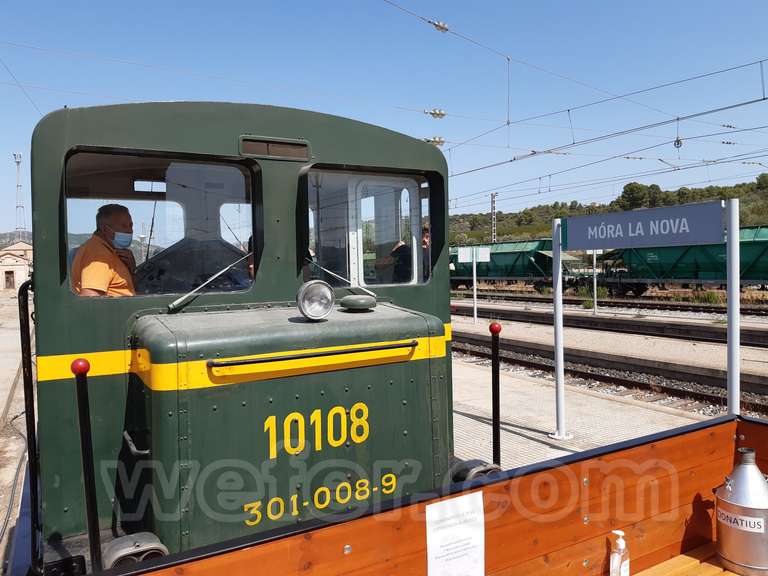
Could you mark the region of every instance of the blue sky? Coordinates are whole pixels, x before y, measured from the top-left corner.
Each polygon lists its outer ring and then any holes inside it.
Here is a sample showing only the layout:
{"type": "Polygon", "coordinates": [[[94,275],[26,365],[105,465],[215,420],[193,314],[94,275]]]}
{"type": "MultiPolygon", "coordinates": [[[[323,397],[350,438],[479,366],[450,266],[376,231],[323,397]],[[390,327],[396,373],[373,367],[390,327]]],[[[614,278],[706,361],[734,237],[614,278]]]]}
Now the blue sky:
{"type": "MultiPolygon", "coordinates": [[[[0,56],[43,113],[57,108],[152,100],[223,100],[276,104],[333,113],[385,126],[418,137],[440,136],[449,142],[443,147],[453,173],[579,140],[761,97],[760,70],[758,66],[622,100],[562,114],[503,128],[469,145],[450,147],[505,122],[507,111],[507,60],[450,34],[445,34],[381,0],[207,2],[151,2],[136,0],[128,5],[114,2],[31,2],[6,5],[0,24],[0,56]],[[436,107],[454,115],[438,121],[417,111],[436,107]]],[[[768,18],[768,3],[757,1],[599,2],[595,1],[479,2],[399,0],[399,4],[511,56],[509,113],[512,120],[576,106],[616,94],[768,57],[761,29],[768,18]]],[[[619,193],[624,182],[634,179],[671,188],[693,183],[727,183],[752,179],[764,167],[738,163],[713,165],[637,179],[620,176],[710,160],[768,149],[768,129],[686,140],[678,151],[669,143],[635,155],[647,159],[617,159],[550,177],[551,173],[661,143],[728,130],[723,124],[746,128],[768,124],[768,101],[566,150],[571,154],[543,155],[452,178],[449,185],[455,211],[488,211],[488,188],[533,179],[498,194],[498,209],[508,211],[555,200],[606,201],[619,193]],[[615,177],[616,181],[559,190],[558,186],[615,177]]],[[[0,192],[9,208],[0,213],[0,232],[14,229],[15,169],[11,153],[23,153],[23,187],[29,192],[29,140],[39,113],[0,65],[0,192]]],[[[749,160],[768,164],[768,157],[749,160]]]]}

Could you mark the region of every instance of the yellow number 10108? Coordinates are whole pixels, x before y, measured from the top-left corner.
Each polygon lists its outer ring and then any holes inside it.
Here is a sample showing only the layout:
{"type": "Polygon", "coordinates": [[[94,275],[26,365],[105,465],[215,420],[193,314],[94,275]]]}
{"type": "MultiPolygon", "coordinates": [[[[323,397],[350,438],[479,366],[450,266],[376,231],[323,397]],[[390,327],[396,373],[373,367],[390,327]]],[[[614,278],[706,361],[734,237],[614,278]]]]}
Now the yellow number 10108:
{"type": "MultiPolygon", "coordinates": [[[[321,409],[316,409],[310,414],[308,427],[312,429],[311,438],[307,438],[307,426],[305,416],[298,412],[292,412],[285,417],[282,423],[282,432],[283,446],[286,453],[293,455],[301,453],[306,447],[308,440],[315,451],[322,451],[324,442],[333,447],[339,447],[346,443],[348,439],[357,444],[364,442],[369,437],[370,429],[368,421],[369,410],[367,405],[361,401],[352,406],[348,414],[344,406],[336,406],[327,411],[324,419],[321,409]]],[[[264,423],[264,431],[268,437],[270,460],[278,457],[278,425],[276,416],[272,415],[267,418],[264,423]]]]}

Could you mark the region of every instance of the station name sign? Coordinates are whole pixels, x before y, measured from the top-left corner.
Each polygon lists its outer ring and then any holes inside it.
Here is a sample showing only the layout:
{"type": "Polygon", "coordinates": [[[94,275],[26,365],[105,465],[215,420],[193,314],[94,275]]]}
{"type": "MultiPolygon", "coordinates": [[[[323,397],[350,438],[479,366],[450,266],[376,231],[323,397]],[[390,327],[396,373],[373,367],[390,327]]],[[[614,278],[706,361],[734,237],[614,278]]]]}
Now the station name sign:
{"type": "Polygon", "coordinates": [[[724,239],[724,210],[720,201],[613,213],[598,214],[564,219],[562,226],[562,244],[564,250],[588,250],[714,244],[722,243],[724,239]]]}

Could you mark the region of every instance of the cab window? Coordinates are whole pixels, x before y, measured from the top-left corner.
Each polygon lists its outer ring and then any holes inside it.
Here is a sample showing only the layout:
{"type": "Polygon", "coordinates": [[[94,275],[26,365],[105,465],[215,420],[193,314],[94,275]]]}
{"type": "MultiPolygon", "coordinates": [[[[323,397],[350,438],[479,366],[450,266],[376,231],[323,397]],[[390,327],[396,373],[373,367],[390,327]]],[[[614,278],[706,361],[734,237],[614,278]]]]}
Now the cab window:
{"type": "Polygon", "coordinates": [[[422,283],[429,279],[430,267],[429,188],[425,179],[417,176],[372,174],[322,170],[311,170],[308,176],[308,216],[309,244],[306,257],[312,261],[312,275],[337,286],[351,285],[393,285],[422,283]]]}
{"type": "Polygon", "coordinates": [[[67,248],[71,288],[80,296],[104,296],[117,297],[188,292],[234,262],[238,263],[204,288],[205,292],[245,290],[253,283],[253,260],[248,250],[253,234],[250,172],[240,165],[132,155],[81,152],[70,156],[66,166],[66,188],[67,248]]]}

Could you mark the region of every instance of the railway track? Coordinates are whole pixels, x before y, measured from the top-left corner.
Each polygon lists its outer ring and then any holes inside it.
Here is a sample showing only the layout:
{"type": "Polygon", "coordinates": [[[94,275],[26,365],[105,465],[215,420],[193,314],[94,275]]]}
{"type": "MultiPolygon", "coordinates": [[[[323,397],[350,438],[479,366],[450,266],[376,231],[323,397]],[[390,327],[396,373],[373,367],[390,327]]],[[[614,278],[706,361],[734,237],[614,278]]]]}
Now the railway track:
{"type": "MultiPolygon", "coordinates": [[[[641,318],[628,318],[609,316],[596,316],[579,313],[564,313],[563,318],[564,326],[568,327],[670,338],[706,342],[727,343],[727,327],[723,326],[693,322],[672,322],[641,318]]],[[[517,322],[552,325],[553,321],[553,313],[549,311],[525,310],[489,305],[479,305],[478,310],[478,317],[517,322]]],[[[768,348],[768,329],[741,327],[741,345],[746,346],[768,348]]],[[[451,302],[451,314],[466,316],[473,316],[473,305],[461,302],[451,302]]]]}
{"type": "MultiPolygon", "coordinates": [[[[598,299],[598,307],[611,308],[630,308],[654,310],[716,313],[724,314],[728,311],[725,305],[687,302],[656,301],[645,299],[614,299],[598,299]]],[[[552,303],[552,296],[490,290],[478,290],[478,299],[487,300],[536,303],[547,304],[552,303]]],[[[742,315],[768,316],[768,305],[742,305],[741,310],[742,315]]],[[[472,290],[451,290],[451,298],[472,298],[472,290]]],[[[563,300],[564,304],[581,305],[585,298],[564,295],[563,300]]]]}
{"type": "MultiPolygon", "coordinates": [[[[572,376],[646,391],[718,405],[726,404],[726,372],[722,370],[651,360],[565,348],[565,371],[572,376]]],[[[543,371],[553,372],[553,346],[500,338],[500,354],[502,361],[543,371]]],[[[742,372],[742,409],[768,415],[768,377],[742,372]]],[[[453,350],[481,357],[490,357],[490,347],[489,338],[481,335],[454,330],[452,346],[453,350]]]]}

